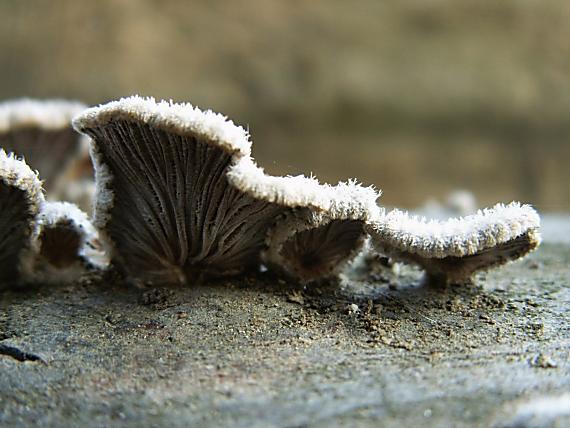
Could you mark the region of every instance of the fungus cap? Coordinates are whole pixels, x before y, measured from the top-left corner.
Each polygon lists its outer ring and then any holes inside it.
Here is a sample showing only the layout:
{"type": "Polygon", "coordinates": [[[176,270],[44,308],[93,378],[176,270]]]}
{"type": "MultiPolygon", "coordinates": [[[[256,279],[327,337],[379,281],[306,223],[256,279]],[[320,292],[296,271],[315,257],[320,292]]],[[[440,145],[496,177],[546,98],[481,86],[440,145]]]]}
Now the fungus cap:
{"type": "Polygon", "coordinates": [[[179,104],[134,96],[89,109],[74,119],[74,127],[92,138],[91,155],[95,166],[96,186],[93,221],[108,246],[114,264],[136,282],[151,283],[185,283],[188,277],[199,278],[205,275],[227,275],[240,272],[255,262],[264,243],[265,231],[277,214],[278,208],[263,200],[257,200],[231,186],[226,177],[228,169],[242,157],[248,157],[251,145],[246,131],[221,115],[210,111],[204,112],[189,104],[179,104]]]}
{"type": "Polygon", "coordinates": [[[367,226],[375,248],[380,252],[398,260],[419,264],[427,270],[442,276],[448,276],[454,281],[468,280],[475,271],[488,269],[522,257],[540,245],[540,217],[531,206],[514,202],[507,205],[499,204],[469,216],[441,221],[429,221],[423,218],[414,217],[402,211],[394,210],[379,217],[367,226]]]}
{"type": "Polygon", "coordinates": [[[269,230],[267,241],[267,248],[262,254],[264,263],[290,277],[303,282],[308,282],[331,278],[341,273],[344,268],[362,249],[367,239],[367,235],[364,228],[364,220],[355,216],[343,216],[337,217],[307,209],[294,209],[285,213],[282,219],[269,230]]]}
{"type": "Polygon", "coordinates": [[[264,174],[250,156],[251,143],[246,132],[221,115],[209,111],[204,112],[189,104],[179,104],[134,96],[89,109],[74,119],[74,128],[92,137],[91,154],[95,165],[96,185],[94,225],[108,241],[114,262],[131,277],[138,277],[143,282],[166,282],[185,283],[189,276],[200,277],[204,274],[232,275],[256,265],[265,246],[268,231],[279,217],[289,209],[300,208],[347,217],[356,213],[359,218],[367,218],[376,207],[377,191],[352,182],[335,186],[321,185],[315,178],[297,177],[272,177],[264,174]]]}
{"type": "Polygon", "coordinates": [[[27,98],[20,98],[22,99],[8,100],[0,103],[0,133],[4,133],[21,128],[39,128],[47,130],[58,130],[64,128],[69,128],[72,118],[86,108],[85,104],[75,101],[70,101],[61,99],[43,100],[39,100],[27,98]]]}
{"type": "Polygon", "coordinates": [[[275,268],[296,279],[307,282],[329,278],[337,275],[361,250],[368,237],[364,227],[367,220],[378,217],[380,210],[375,202],[380,195],[373,187],[364,187],[353,181],[332,185],[320,185],[309,190],[305,189],[299,191],[300,196],[296,195],[288,177],[270,177],[272,193],[277,195],[277,200],[284,200],[292,206],[268,232],[267,249],[263,253],[263,259],[266,264],[275,268]],[[301,200],[310,202],[306,208],[292,204],[301,200]],[[306,197],[313,192],[315,197],[306,197]]]}

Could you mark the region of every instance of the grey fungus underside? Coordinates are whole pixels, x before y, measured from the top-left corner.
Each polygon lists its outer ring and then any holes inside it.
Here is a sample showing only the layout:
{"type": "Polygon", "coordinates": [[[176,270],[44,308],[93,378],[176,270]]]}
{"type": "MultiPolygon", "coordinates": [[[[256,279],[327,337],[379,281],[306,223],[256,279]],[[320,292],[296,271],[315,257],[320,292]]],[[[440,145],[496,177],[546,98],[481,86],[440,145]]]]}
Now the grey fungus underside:
{"type": "Polygon", "coordinates": [[[6,283],[13,283],[17,282],[20,276],[20,261],[22,253],[30,244],[30,240],[33,230],[33,223],[35,215],[30,205],[30,202],[24,190],[8,184],[0,179],[0,286],[6,283]]]}
{"type": "Polygon", "coordinates": [[[264,263],[287,276],[305,283],[330,278],[341,272],[348,262],[352,260],[362,248],[366,240],[365,223],[363,219],[353,218],[349,215],[342,218],[333,219],[324,214],[316,214],[309,209],[290,210],[269,232],[267,249],[262,254],[264,263]]]}
{"type": "Polygon", "coordinates": [[[281,209],[273,204],[253,198],[229,185],[225,174],[232,163],[232,152],[198,136],[178,135],[137,121],[111,120],[104,126],[82,129],[92,138],[100,156],[100,162],[107,167],[112,178],[111,184],[114,197],[105,231],[115,247],[112,260],[131,277],[146,283],[181,283],[206,276],[216,276],[236,274],[256,265],[265,239],[265,231],[275,220],[281,209]]]}
{"type": "Polygon", "coordinates": [[[334,220],[329,223],[320,227],[297,233],[284,243],[280,252],[285,263],[281,267],[291,271],[293,276],[305,281],[331,277],[336,273],[350,260],[350,255],[354,256],[355,250],[359,249],[364,239],[364,226],[362,222],[357,220],[334,220]]]}

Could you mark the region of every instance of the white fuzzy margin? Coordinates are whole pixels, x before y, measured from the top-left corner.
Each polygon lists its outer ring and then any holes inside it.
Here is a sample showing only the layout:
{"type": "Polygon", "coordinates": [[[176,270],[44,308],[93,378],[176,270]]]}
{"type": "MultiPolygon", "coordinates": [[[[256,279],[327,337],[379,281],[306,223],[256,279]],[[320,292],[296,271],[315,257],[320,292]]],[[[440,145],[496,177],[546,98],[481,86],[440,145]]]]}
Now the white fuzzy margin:
{"type": "Polygon", "coordinates": [[[23,191],[27,198],[31,213],[35,216],[39,211],[41,206],[45,199],[42,190],[42,183],[38,176],[37,171],[33,171],[24,160],[19,159],[12,153],[8,154],[2,149],[0,149],[0,178],[6,185],[15,187],[23,191]]]}
{"type": "Polygon", "coordinates": [[[71,127],[71,119],[87,107],[80,102],[57,99],[47,100],[38,100],[26,98],[21,99],[10,100],[0,103],[0,133],[8,132],[14,129],[30,127],[36,127],[48,130],[56,130],[71,127]]]}
{"type": "Polygon", "coordinates": [[[157,101],[153,98],[135,95],[87,109],[73,119],[73,125],[76,130],[84,134],[86,129],[103,126],[111,121],[126,120],[144,123],[165,131],[181,135],[202,136],[209,141],[233,153],[237,152],[243,155],[249,155],[251,148],[248,133],[241,127],[236,125],[225,116],[210,110],[203,111],[188,103],[175,103],[171,101],[157,101]]]}
{"type": "Polygon", "coordinates": [[[301,176],[270,176],[265,174],[262,168],[258,167],[250,156],[239,158],[232,166],[227,174],[230,184],[253,197],[290,208],[305,207],[327,212],[331,217],[349,219],[356,218],[366,220],[377,217],[380,211],[376,203],[381,194],[373,187],[364,187],[353,180],[335,185],[320,184],[317,178],[301,176]]]}
{"type": "Polygon", "coordinates": [[[32,239],[32,244],[29,250],[22,259],[22,272],[24,281],[35,283],[64,283],[74,281],[84,274],[86,266],[90,264],[99,268],[105,268],[107,263],[103,254],[95,249],[98,242],[98,233],[89,220],[87,214],[82,211],[74,204],[67,202],[44,202],[36,220],[36,226],[32,239]],[[63,269],[52,266],[40,258],[40,235],[46,229],[57,226],[60,222],[69,222],[79,235],[81,240],[78,256],[81,260],[71,266],[63,269]]]}
{"type": "MultiPolygon", "coordinates": [[[[114,194],[112,190],[112,185],[113,177],[108,167],[104,162],[99,149],[95,142],[91,139],[89,148],[95,174],[95,189],[92,204],[92,220],[93,224],[98,230],[103,231],[107,223],[110,219],[110,213],[114,203],[114,194]]],[[[107,243],[107,238],[105,235],[104,239],[107,243]]],[[[112,249],[108,248],[109,252],[112,249]]]]}
{"type": "Polygon", "coordinates": [[[59,223],[63,221],[68,221],[82,234],[82,244],[84,244],[91,239],[96,239],[97,233],[95,229],[89,220],[87,214],[78,208],[75,204],[67,202],[45,202],[38,217],[38,225],[40,229],[54,227],[59,223]]]}
{"type": "Polygon", "coordinates": [[[507,205],[498,204],[491,208],[487,208],[469,216],[441,221],[428,220],[412,216],[405,212],[394,210],[381,216],[369,223],[368,229],[375,247],[381,251],[388,251],[394,249],[415,254],[427,258],[465,257],[510,241],[526,233],[533,233],[533,238],[539,244],[540,238],[538,231],[540,224],[540,218],[537,212],[529,205],[522,205],[516,201],[507,205]]]}

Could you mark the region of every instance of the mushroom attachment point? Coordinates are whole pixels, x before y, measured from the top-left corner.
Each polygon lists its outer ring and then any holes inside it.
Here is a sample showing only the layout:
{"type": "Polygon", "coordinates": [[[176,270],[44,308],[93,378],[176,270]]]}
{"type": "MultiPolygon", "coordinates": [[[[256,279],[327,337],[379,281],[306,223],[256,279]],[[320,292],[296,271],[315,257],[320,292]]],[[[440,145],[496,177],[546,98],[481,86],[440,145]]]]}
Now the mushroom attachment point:
{"type": "Polygon", "coordinates": [[[41,183],[38,177],[23,160],[19,160],[12,154],[7,155],[4,150],[0,150],[0,287],[7,285],[18,285],[21,279],[22,264],[24,253],[30,249],[35,226],[35,219],[44,201],[41,183]]]}
{"type": "Polygon", "coordinates": [[[71,119],[77,114],[85,109],[84,105],[78,102],[62,100],[44,100],[18,99],[0,103],[0,147],[7,152],[12,152],[19,156],[24,158],[31,168],[38,170],[44,181],[43,185],[49,197],[57,198],[64,187],[62,180],[66,172],[81,155],[82,148],[88,144],[83,136],[74,131],[71,125],[71,119]]]}
{"type": "Polygon", "coordinates": [[[97,232],[88,219],[86,214],[73,204],[65,202],[46,202],[42,206],[36,221],[36,226],[31,247],[23,259],[23,275],[26,282],[39,283],[67,283],[78,279],[90,268],[105,269],[107,262],[97,232]]]}
{"type": "Polygon", "coordinates": [[[484,271],[523,257],[540,245],[540,217],[531,206],[514,202],[507,205],[499,204],[469,216],[450,219],[446,221],[428,221],[422,218],[413,217],[402,211],[394,210],[369,223],[367,227],[372,239],[372,244],[378,252],[390,257],[394,260],[418,265],[426,271],[429,282],[438,284],[463,283],[469,282],[477,271],[484,271]]]}

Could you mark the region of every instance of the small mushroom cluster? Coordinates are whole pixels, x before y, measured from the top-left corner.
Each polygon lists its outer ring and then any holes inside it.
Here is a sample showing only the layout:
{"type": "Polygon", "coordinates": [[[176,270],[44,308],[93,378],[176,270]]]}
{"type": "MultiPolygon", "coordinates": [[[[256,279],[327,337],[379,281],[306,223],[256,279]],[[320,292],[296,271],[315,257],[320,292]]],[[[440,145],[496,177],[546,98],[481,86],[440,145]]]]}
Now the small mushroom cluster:
{"type": "Polygon", "coordinates": [[[135,285],[191,284],[209,278],[237,275],[264,265],[275,272],[306,283],[336,276],[357,255],[367,248],[398,261],[419,265],[434,280],[459,283],[468,282],[476,271],[492,268],[523,256],[540,245],[538,214],[528,205],[499,205],[472,216],[441,222],[427,222],[396,210],[388,213],[377,204],[380,192],[352,181],[335,185],[322,184],[314,177],[296,176],[277,177],[265,174],[252,158],[249,134],[222,115],[192,106],[134,96],[87,109],[74,103],[21,101],[0,104],[0,146],[15,154],[0,153],[0,234],[0,283],[58,282],[75,280],[88,269],[116,269],[135,285]],[[40,180],[19,156],[25,157],[46,179],[44,186],[48,199],[69,199],[85,208],[86,195],[94,194],[91,220],[79,207],[68,202],[46,202],[40,180]],[[90,185],[91,164],[85,160],[87,144],[94,171],[95,185],[90,185]]]}
{"type": "Polygon", "coordinates": [[[61,100],[43,101],[22,99],[0,103],[0,235],[0,286],[27,283],[58,283],[76,280],[89,268],[103,268],[107,265],[97,233],[85,213],[75,204],[56,201],[64,198],[73,199],[85,209],[93,192],[92,169],[85,161],[89,143],[88,139],[73,130],[70,119],[87,108],[83,104],[61,100]],[[75,183],[85,182],[72,198],[69,193],[68,181],[75,183]],[[33,171],[23,159],[25,157],[31,166],[40,171],[45,181],[41,181],[37,171],[33,171]]]}

